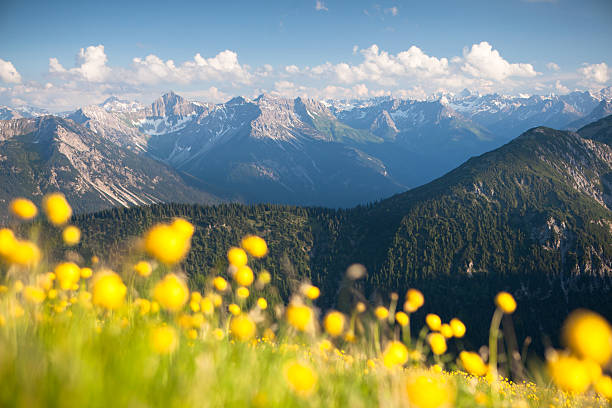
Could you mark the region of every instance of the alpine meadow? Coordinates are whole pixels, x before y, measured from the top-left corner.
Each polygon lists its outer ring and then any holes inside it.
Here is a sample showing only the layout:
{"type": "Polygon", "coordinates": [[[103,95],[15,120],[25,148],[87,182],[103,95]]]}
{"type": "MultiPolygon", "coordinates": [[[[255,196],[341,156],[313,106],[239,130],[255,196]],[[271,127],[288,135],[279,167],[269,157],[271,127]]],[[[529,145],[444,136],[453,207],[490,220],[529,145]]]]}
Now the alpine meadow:
{"type": "Polygon", "coordinates": [[[612,3],[606,0],[509,0],[502,2],[436,0],[422,4],[399,0],[341,0],[141,2],[8,0],[0,4],[0,407],[346,407],[447,408],[612,407],[612,64],[612,3]]]}

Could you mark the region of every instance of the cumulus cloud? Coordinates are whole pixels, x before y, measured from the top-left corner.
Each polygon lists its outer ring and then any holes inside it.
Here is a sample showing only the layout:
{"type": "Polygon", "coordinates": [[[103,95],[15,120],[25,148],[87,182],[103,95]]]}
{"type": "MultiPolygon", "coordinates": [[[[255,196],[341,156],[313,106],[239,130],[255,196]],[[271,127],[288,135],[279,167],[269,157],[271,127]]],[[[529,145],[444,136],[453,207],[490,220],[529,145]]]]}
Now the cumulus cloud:
{"type": "Polygon", "coordinates": [[[464,49],[463,55],[465,62],[461,69],[466,73],[475,77],[487,78],[492,80],[501,81],[509,77],[533,77],[538,74],[531,64],[519,63],[510,63],[501,57],[500,53],[496,50],[487,42],[484,41],[480,43],[472,45],[471,49],[464,49]]]}
{"type": "Polygon", "coordinates": [[[399,13],[398,7],[394,6],[393,7],[385,9],[385,13],[391,14],[393,16],[397,16],[399,13]]]}
{"type": "Polygon", "coordinates": [[[77,55],[77,60],[79,65],[73,68],[69,69],[64,68],[59,62],[57,58],[49,58],[49,71],[51,74],[70,75],[89,82],[103,82],[108,79],[111,73],[111,69],[106,65],[107,57],[104,50],[104,46],[100,44],[96,46],[90,46],[85,49],[82,47],[77,55]]]}
{"type": "Polygon", "coordinates": [[[316,0],[315,5],[315,10],[320,11],[328,11],[328,9],[324,3],[324,2],[320,0],[316,0]]]}
{"type": "Polygon", "coordinates": [[[594,82],[601,84],[606,83],[610,78],[610,70],[606,63],[602,62],[603,63],[596,64],[586,65],[578,70],[579,73],[582,74],[587,81],[594,82]]]}
{"type": "Polygon", "coordinates": [[[562,84],[558,79],[555,83],[555,89],[556,93],[561,94],[566,94],[570,92],[570,89],[562,84]]]}
{"type": "Polygon", "coordinates": [[[553,62],[550,62],[546,64],[546,66],[549,70],[554,71],[559,71],[560,69],[559,65],[553,62]]]}
{"type": "Polygon", "coordinates": [[[0,58],[0,80],[7,83],[21,83],[21,76],[10,61],[6,61],[0,58]]]}
{"type": "Polygon", "coordinates": [[[338,81],[346,84],[365,81],[370,81],[385,85],[391,85],[396,83],[396,77],[409,76],[425,77],[447,73],[449,61],[445,58],[438,58],[429,56],[416,46],[410,48],[395,55],[382,50],[375,44],[360,51],[364,59],[360,65],[350,65],[346,63],[341,63],[334,65],[328,63],[314,67],[309,71],[316,76],[328,73],[333,73],[338,81]]]}

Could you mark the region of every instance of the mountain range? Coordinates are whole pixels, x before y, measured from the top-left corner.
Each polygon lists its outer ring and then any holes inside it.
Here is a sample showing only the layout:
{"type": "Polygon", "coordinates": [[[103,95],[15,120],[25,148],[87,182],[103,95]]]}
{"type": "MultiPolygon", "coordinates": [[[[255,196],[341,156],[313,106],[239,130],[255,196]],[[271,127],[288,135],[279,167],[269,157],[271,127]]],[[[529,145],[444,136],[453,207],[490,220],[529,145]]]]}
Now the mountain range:
{"type": "MultiPolygon", "coordinates": [[[[237,97],[220,104],[189,101],[171,91],[148,105],[112,97],[98,105],[90,105],[55,116],[41,109],[0,107],[0,140],[12,148],[0,146],[5,187],[0,196],[5,203],[17,189],[13,185],[30,185],[36,177],[15,172],[17,156],[38,155],[42,145],[61,142],[57,128],[69,129],[71,141],[89,146],[94,142],[104,147],[89,150],[83,163],[73,162],[81,153],[69,157],[60,149],[56,149],[71,169],[63,171],[67,182],[36,183],[35,194],[59,188],[77,201],[76,209],[95,210],[117,205],[125,206],[162,201],[210,203],[224,201],[251,203],[265,202],[336,207],[346,207],[382,199],[428,182],[450,171],[468,159],[501,146],[529,128],[540,125],[574,130],[611,112],[612,91],[608,87],[598,92],[575,92],[560,96],[511,97],[502,95],[479,95],[466,90],[458,95],[445,94],[425,101],[379,98],[362,101],[320,101],[303,98],[290,99],[263,94],[254,99],[237,97]],[[102,169],[93,162],[109,164],[102,169]],[[29,141],[32,131],[38,136],[29,141]]],[[[58,175],[56,164],[43,159],[31,163],[33,175],[58,175]]]]}

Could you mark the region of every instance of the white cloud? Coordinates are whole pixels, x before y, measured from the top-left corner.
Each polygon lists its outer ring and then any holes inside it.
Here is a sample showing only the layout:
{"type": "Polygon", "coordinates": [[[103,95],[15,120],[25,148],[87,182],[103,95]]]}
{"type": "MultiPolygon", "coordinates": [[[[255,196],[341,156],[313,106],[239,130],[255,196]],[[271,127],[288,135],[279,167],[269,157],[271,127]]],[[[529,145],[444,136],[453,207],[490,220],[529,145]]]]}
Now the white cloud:
{"type": "Polygon", "coordinates": [[[562,84],[561,83],[558,79],[555,83],[555,90],[557,94],[566,94],[570,92],[570,89],[562,84]]]}
{"type": "Polygon", "coordinates": [[[77,61],[81,64],[73,68],[69,69],[64,68],[59,62],[57,58],[49,58],[49,73],[64,76],[68,75],[88,82],[103,82],[108,79],[111,73],[111,69],[106,65],[107,57],[104,50],[104,46],[100,44],[96,46],[90,46],[85,49],[82,47],[77,55],[77,61]]]}
{"type": "Polygon", "coordinates": [[[315,10],[320,11],[328,11],[328,9],[324,3],[320,0],[316,0],[315,5],[315,10]]]}
{"type": "Polygon", "coordinates": [[[292,74],[296,74],[300,72],[300,68],[295,65],[289,65],[284,68],[286,73],[292,74]]]}
{"type": "Polygon", "coordinates": [[[472,45],[471,49],[464,49],[464,58],[465,62],[461,69],[465,72],[475,77],[486,78],[501,81],[509,77],[533,77],[538,74],[531,64],[519,63],[510,63],[501,57],[498,51],[494,49],[488,42],[483,41],[482,43],[472,45]]]}
{"type": "Polygon", "coordinates": [[[596,64],[586,65],[577,71],[584,76],[586,80],[602,84],[606,82],[610,79],[610,71],[606,63],[602,62],[603,63],[596,64]]]}
{"type": "Polygon", "coordinates": [[[398,8],[395,6],[393,6],[393,7],[385,9],[385,13],[391,14],[393,16],[397,16],[399,12],[398,8]]]}
{"type": "Polygon", "coordinates": [[[10,61],[6,61],[0,58],[0,80],[7,83],[21,83],[21,76],[10,61]]]}
{"type": "Polygon", "coordinates": [[[226,102],[233,96],[220,90],[216,86],[212,86],[207,89],[198,90],[190,91],[178,91],[179,94],[191,100],[198,100],[204,102],[210,102],[217,103],[226,102]]]}
{"type": "Polygon", "coordinates": [[[559,65],[553,62],[550,62],[546,64],[546,66],[549,70],[554,71],[559,71],[560,69],[559,65]]]}

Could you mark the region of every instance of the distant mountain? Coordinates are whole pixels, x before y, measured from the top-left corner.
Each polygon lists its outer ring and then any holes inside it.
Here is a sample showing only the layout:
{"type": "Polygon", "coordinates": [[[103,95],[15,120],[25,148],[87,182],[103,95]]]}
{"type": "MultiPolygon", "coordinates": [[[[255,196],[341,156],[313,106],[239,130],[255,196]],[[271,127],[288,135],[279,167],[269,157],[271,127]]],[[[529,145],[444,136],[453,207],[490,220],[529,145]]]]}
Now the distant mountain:
{"type": "Polygon", "coordinates": [[[265,268],[272,272],[281,295],[288,296],[304,278],[322,288],[323,297],[318,304],[324,307],[347,308],[355,295],[342,275],[348,265],[358,261],[366,266],[368,274],[357,286],[375,304],[395,290],[401,294],[409,287],[419,287],[426,294],[426,306],[418,313],[437,312],[446,320],[457,315],[468,323],[470,337],[479,345],[487,336],[493,296],[500,290],[509,290],[517,297],[519,308],[513,320],[520,339],[529,334],[541,349],[541,332],[556,333],[568,311],[577,307],[588,307],[612,318],[612,195],[612,147],[609,143],[612,132],[611,116],[581,129],[578,133],[542,127],[533,128],[500,148],[472,159],[435,181],[377,203],[345,210],[268,205],[246,206],[234,204],[208,207],[177,205],[164,205],[109,211],[84,218],[77,220],[89,237],[82,248],[95,254],[118,250],[130,235],[138,235],[156,221],[182,215],[195,224],[194,247],[184,265],[195,286],[207,284],[206,274],[224,273],[224,252],[245,234],[256,233],[264,237],[270,245],[270,256],[254,263],[255,269],[265,268]]]}
{"type": "Polygon", "coordinates": [[[569,130],[576,130],[580,128],[598,120],[606,117],[612,114],[612,100],[602,100],[589,114],[575,121],[568,124],[565,128],[569,130]]]}
{"type": "Polygon", "coordinates": [[[0,120],[4,120],[24,118],[30,118],[50,114],[46,110],[29,106],[21,106],[12,108],[5,106],[0,106],[0,120]]]}
{"type": "Polygon", "coordinates": [[[51,116],[42,116],[35,118],[0,121],[0,206],[4,208],[1,214],[7,214],[6,207],[10,199],[20,196],[31,197],[38,203],[44,194],[51,191],[62,191],[78,212],[94,211],[115,206],[129,206],[171,201],[176,202],[213,203],[219,200],[214,196],[188,186],[181,175],[169,167],[142,154],[138,154],[122,147],[113,140],[69,120],[51,116]]]}

